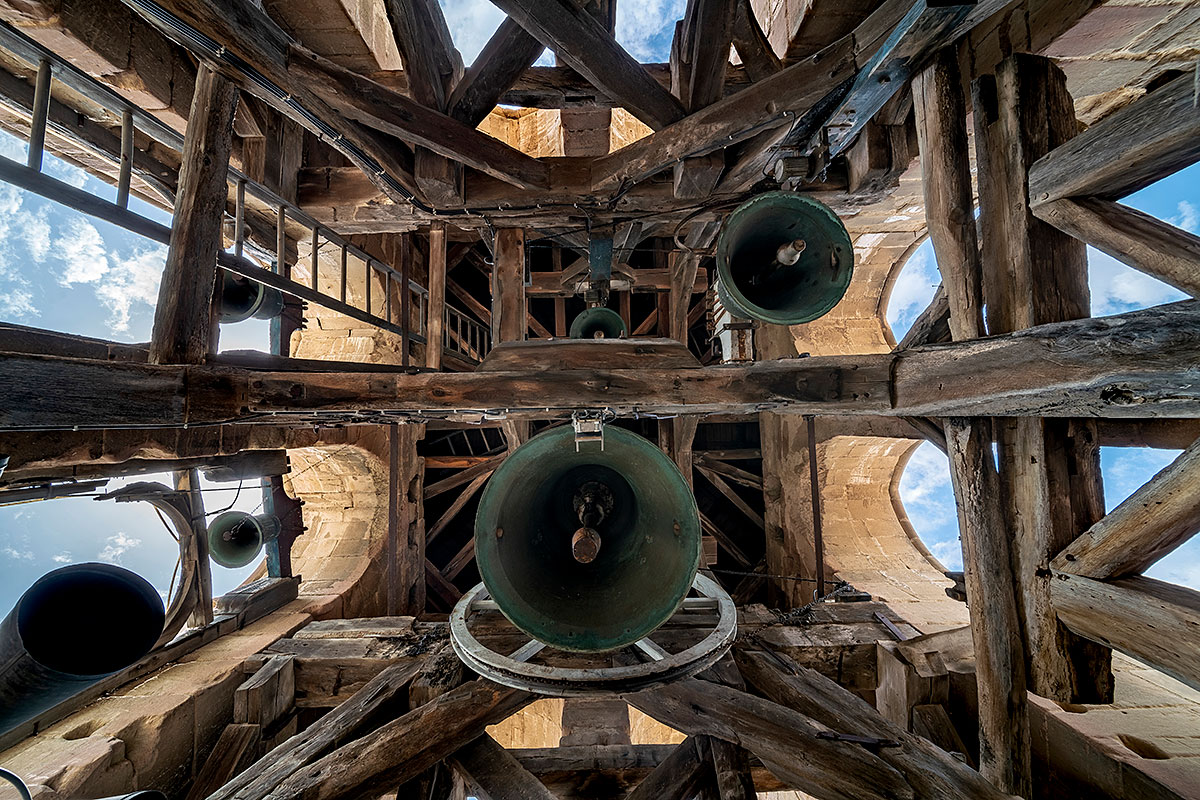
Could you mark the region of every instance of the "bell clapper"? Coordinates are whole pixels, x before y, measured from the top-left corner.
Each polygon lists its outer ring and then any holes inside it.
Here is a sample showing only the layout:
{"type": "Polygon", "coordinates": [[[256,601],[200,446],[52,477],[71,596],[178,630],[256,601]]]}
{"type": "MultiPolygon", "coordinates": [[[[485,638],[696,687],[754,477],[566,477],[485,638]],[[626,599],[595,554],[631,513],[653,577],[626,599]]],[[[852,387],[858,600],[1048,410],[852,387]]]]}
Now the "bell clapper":
{"type": "Polygon", "coordinates": [[[602,541],[596,528],[613,512],[614,500],[611,490],[604,484],[594,481],[589,481],[581,486],[573,498],[572,505],[578,517],[581,527],[573,533],[571,544],[573,557],[580,563],[590,563],[597,557],[602,541]]]}
{"type": "Polygon", "coordinates": [[[806,247],[805,239],[798,238],[784,243],[778,247],[774,261],[765,268],[760,270],[750,278],[749,283],[753,285],[758,285],[777,270],[783,267],[794,266],[799,260],[806,247]]]}

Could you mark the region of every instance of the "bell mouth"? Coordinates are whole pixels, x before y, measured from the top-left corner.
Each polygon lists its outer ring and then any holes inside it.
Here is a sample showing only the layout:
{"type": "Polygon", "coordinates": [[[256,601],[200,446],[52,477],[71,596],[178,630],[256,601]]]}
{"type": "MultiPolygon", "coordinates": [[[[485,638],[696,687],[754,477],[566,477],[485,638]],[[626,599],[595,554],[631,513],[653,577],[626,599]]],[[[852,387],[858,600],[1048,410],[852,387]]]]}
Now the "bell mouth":
{"type": "Polygon", "coordinates": [[[854,254],[849,235],[841,221],[833,211],[819,202],[793,192],[770,192],[751,199],[732,212],[723,227],[717,245],[718,292],[724,306],[734,315],[775,324],[800,324],[813,321],[831,311],[843,297],[852,277],[854,254]]]}
{"type": "Polygon", "coordinates": [[[477,562],[484,584],[506,618],[531,637],[558,649],[591,652],[619,649],[645,637],[673,615],[691,587],[700,559],[700,526],[694,499],[678,468],[652,442],[612,425],[605,429],[604,450],[587,443],[576,453],[573,429],[559,427],[535,437],[508,457],[493,475],[483,493],[476,518],[475,545],[477,562]],[[575,501],[588,485],[601,484],[611,495],[611,509],[599,519],[583,519],[575,501]],[[585,528],[595,533],[599,541],[593,543],[585,528]],[[577,557],[581,548],[590,559],[577,557]]]}
{"type": "Polygon", "coordinates": [[[60,568],[44,575],[23,595],[16,608],[18,631],[25,649],[34,660],[52,670],[78,678],[106,676],[125,668],[147,654],[161,635],[165,619],[163,602],[155,589],[142,577],[122,567],[100,563],[83,563],[60,568]]]}

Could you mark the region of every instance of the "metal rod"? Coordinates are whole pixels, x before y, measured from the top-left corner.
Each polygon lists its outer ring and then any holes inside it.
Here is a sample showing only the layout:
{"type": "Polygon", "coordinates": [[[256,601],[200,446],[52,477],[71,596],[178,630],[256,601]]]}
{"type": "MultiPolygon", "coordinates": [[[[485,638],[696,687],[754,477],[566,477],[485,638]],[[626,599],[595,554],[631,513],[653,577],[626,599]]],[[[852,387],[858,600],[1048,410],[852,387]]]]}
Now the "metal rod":
{"type": "Polygon", "coordinates": [[[245,180],[239,179],[236,184],[235,201],[235,218],[234,249],[235,255],[242,257],[244,248],[245,208],[245,190],[246,184],[245,180]]]}
{"type": "Polygon", "coordinates": [[[348,253],[347,248],[344,243],[341,247],[340,262],[340,301],[345,304],[347,296],[347,265],[348,253]]]}
{"type": "Polygon", "coordinates": [[[824,588],[824,553],[822,527],[822,516],[820,502],[820,491],[817,464],[817,454],[815,430],[815,417],[811,415],[805,415],[807,430],[810,486],[811,490],[814,540],[816,560],[816,597],[823,597],[825,593],[824,588]]]}
{"type": "Polygon", "coordinates": [[[135,130],[132,111],[127,108],[122,111],[121,126],[121,149],[116,204],[124,209],[128,207],[130,194],[134,149],[134,134],[135,130]]]}
{"type": "Polygon", "coordinates": [[[283,274],[283,266],[285,261],[286,251],[286,206],[281,204],[277,208],[276,247],[276,260],[273,271],[278,274],[283,274]]]}
{"type": "Polygon", "coordinates": [[[43,58],[39,61],[31,119],[31,129],[27,162],[29,168],[40,171],[42,166],[46,128],[49,108],[52,73],[50,60],[43,58]]]}
{"type": "Polygon", "coordinates": [[[401,269],[400,286],[401,318],[400,322],[402,342],[402,366],[409,367],[410,355],[410,306],[411,302],[410,285],[410,277],[412,257],[412,243],[409,234],[403,234],[401,249],[401,269]]]}
{"type": "Polygon", "coordinates": [[[312,229],[311,242],[311,285],[314,290],[318,290],[319,251],[318,238],[319,228],[315,225],[312,229]]]}

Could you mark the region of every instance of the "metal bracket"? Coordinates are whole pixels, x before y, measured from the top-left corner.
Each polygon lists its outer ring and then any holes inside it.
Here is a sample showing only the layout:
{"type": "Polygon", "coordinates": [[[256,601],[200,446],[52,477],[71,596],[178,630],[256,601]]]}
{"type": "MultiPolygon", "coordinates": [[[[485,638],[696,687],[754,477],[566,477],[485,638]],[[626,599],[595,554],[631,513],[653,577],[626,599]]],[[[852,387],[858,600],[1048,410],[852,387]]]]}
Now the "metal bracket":
{"type": "Polygon", "coordinates": [[[602,411],[575,411],[572,415],[572,423],[574,432],[576,452],[580,451],[581,444],[591,442],[599,442],[601,451],[604,451],[604,416],[602,411]]]}

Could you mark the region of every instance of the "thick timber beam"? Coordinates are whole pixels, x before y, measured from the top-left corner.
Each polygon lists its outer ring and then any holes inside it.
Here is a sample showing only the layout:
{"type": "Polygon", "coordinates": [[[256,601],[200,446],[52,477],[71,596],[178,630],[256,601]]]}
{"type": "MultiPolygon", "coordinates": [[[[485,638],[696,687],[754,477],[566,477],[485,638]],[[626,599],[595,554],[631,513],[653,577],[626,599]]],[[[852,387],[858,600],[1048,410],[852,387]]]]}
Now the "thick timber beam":
{"type": "Polygon", "coordinates": [[[467,125],[477,126],[502,99],[504,95],[538,58],[544,49],[544,45],[524,30],[521,25],[510,17],[506,17],[455,87],[448,101],[450,115],[467,125]]]}
{"type": "Polygon", "coordinates": [[[1064,198],[1094,196],[1102,199],[1116,200],[1141,189],[1200,160],[1200,111],[1195,102],[1195,76],[1189,71],[1107,117],[1078,136],[1048,152],[1031,166],[1029,174],[1029,201],[1035,207],[1064,198]]]}
{"type": "MultiPolygon", "coordinates": [[[[301,797],[311,800],[340,800],[368,796],[379,796],[412,779],[484,733],[486,727],[510,716],[532,701],[533,695],[477,679],[444,694],[325,756],[311,765],[297,771],[265,795],[273,800],[301,797]]],[[[245,794],[240,800],[261,800],[245,794]]]]}
{"type": "MultiPolygon", "coordinates": [[[[1019,53],[1004,60],[996,70],[994,104],[981,87],[976,96],[976,143],[980,151],[980,219],[987,252],[1005,254],[1003,260],[992,262],[984,293],[991,333],[1004,333],[1032,326],[1089,317],[1090,309],[1086,250],[1084,244],[1038,219],[1029,208],[1027,183],[1030,166],[1050,149],[1076,136],[1078,125],[1064,74],[1051,60],[1019,53]]],[[[1031,418],[997,420],[994,426],[1002,495],[1008,505],[1007,518],[1012,531],[1015,578],[1012,585],[1017,594],[1031,690],[1054,701],[1084,703],[1112,701],[1111,653],[1073,635],[1059,624],[1051,608],[1048,563],[1064,546],[1104,515],[1103,490],[1095,428],[1085,420],[1042,420],[1031,418]]]]}
{"type": "Polygon", "coordinates": [[[554,50],[556,56],[628,109],[634,115],[653,128],[661,128],[679,120],[684,116],[683,106],[643,69],[641,65],[619,46],[604,24],[573,0],[492,0],[504,11],[544,45],[554,50]]]}
{"type": "Polygon", "coordinates": [[[1200,531],[1200,441],[1196,441],[1173,462],[1059,553],[1050,564],[1053,569],[1099,580],[1118,578],[1139,574],[1200,531]]]}
{"type": "Polygon", "coordinates": [[[626,796],[626,800],[688,800],[694,793],[706,775],[705,764],[700,755],[700,746],[697,738],[690,737],[683,742],[677,745],[667,758],[663,760],[626,796]]]}
{"type": "Polygon", "coordinates": [[[222,227],[228,190],[227,179],[237,95],[236,88],[223,77],[200,65],[186,133],[168,252],[157,303],[150,347],[150,362],[155,363],[198,363],[210,352],[215,351],[218,308],[214,304],[218,276],[217,255],[222,249],[222,227]]]}
{"type": "Polygon", "coordinates": [[[489,735],[484,734],[455,753],[447,760],[474,788],[471,795],[481,800],[554,800],[555,796],[535,777],[526,770],[516,758],[489,735]]]}
{"type": "Polygon", "coordinates": [[[776,410],[800,414],[915,416],[1050,416],[1148,419],[1200,417],[1200,301],[1188,301],[1117,316],[1045,325],[1000,337],[909,349],[903,352],[846,357],[817,357],[708,368],[640,369],[579,368],[548,372],[419,373],[385,372],[276,372],[224,366],[161,366],[9,354],[0,360],[0,380],[7,389],[0,399],[0,430],[78,428],[132,426],[151,427],[261,419],[261,414],[296,415],[296,424],[313,424],[315,413],[350,422],[367,410],[476,418],[500,408],[513,418],[563,417],[580,408],[611,409],[619,415],[645,411],[691,414],[742,413],[776,410]]]}
{"type": "Polygon", "coordinates": [[[497,342],[524,341],[528,323],[525,292],[525,239],[524,230],[519,228],[503,228],[496,231],[494,250],[493,285],[493,306],[491,318],[493,340],[497,342]]]}
{"type": "Polygon", "coordinates": [[[447,261],[446,228],[444,223],[436,222],[430,226],[428,262],[428,288],[425,355],[425,366],[434,370],[440,370],[442,366],[442,355],[444,347],[445,304],[447,273],[447,261]]]}
{"type": "Polygon", "coordinates": [[[736,654],[737,664],[745,679],[771,701],[806,715],[840,733],[891,739],[900,742],[900,747],[878,749],[878,756],[903,774],[917,797],[956,800],[964,798],[991,798],[999,800],[1008,796],[973,769],[920,736],[915,735],[882,717],[876,709],[832,680],[810,669],[801,667],[785,655],[751,650],[738,650],[736,654]]]}
{"type": "Polygon", "coordinates": [[[1196,689],[1200,689],[1200,592],[1140,576],[1104,582],[1064,573],[1055,573],[1051,583],[1054,608],[1062,622],[1075,633],[1105,646],[1114,648],[1175,678],[1196,689]]]}
{"type": "Polygon", "coordinates": [[[1034,213],[1044,221],[1144,273],[1152,276],[1194,297],[1200,297],[1200,237],[1136,210],[1109,200],[1090,198],[1065,198],[1034,207],[1034,213]]]}

